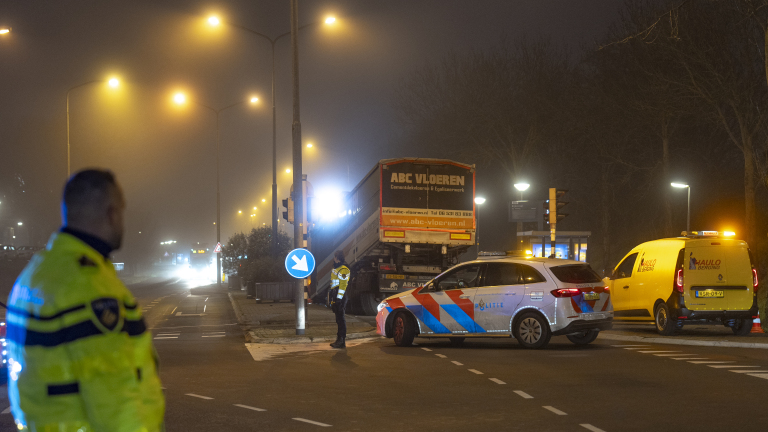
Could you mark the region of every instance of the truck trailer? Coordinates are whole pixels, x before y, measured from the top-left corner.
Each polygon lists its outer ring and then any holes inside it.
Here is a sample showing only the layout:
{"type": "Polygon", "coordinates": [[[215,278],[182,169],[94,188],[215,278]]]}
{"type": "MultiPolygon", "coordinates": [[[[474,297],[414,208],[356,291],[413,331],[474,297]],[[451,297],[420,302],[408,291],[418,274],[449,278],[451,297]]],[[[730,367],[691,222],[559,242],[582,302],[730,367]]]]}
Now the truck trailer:
{"type": "Polygon", "coordinates": [[[347,292],[349,313],[361,315],[375,315],[378,303],[390,295],[418,287],[458,261],[460,255],[475,243],[475,166],[443,159],[401,158],[380,160],[345,198],[343,210],[335,221],[318,223],[310,230],[311,249],[319,264],[310,282],[310,295],[314,302],[326,302],[335,250],[343,250],[352,274],[347,292]]]}

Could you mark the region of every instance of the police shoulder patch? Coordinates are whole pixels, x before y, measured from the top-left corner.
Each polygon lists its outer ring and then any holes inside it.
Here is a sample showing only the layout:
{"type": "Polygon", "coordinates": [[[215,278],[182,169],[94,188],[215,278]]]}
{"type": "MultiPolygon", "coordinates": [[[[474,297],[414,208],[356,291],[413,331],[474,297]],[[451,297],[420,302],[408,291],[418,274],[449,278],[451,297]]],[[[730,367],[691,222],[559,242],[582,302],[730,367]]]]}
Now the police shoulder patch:
{"type": "Polygon", "coordinates": [[[101,298],[91,302],[91,306],[93,310],[94,314],[98,321],[107,331],[114,331],[120,321],[120,307],[117,299],[113,298],[101,298]]]}

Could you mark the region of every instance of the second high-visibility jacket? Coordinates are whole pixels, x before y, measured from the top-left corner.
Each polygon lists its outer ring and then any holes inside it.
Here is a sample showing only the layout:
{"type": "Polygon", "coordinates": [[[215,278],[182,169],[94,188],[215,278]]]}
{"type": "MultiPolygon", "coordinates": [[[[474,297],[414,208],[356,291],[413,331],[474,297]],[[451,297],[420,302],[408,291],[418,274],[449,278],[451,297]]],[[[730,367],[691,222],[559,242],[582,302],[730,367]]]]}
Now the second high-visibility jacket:
{"type": "Polygon", "coordinates": [[[331,289],[337,289],[336,296],[337,299],[343,299],[345,292],[347,288],[351,271],[346,265],[342,263],[337,267],[332,270],[331,275],[331,289]]]}
{"type": "Polygon", "coordinates": [[[74,235],[59,232],[52,236],[46,249],[35,256],[18,278],[10,294],[7,313],[8,383],[10,407],[18,429],[24,431],[89,432],[154,432],[162,430],[165,405],[157,370],[157,356],[136,300],[118,278],[111,262],[74,235]]]}

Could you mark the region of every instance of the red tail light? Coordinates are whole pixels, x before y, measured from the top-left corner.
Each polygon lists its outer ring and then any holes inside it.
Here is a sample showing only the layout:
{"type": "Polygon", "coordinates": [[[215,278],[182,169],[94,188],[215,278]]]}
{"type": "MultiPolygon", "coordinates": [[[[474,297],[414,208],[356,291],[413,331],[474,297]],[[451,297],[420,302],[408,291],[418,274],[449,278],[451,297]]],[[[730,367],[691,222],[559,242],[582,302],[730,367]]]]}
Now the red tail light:
{"type": "Polygon", "coordinates": [[[675,283],[675,287],[679,292],[683,293],[684,291],[684,271],[683,269],[679,269],[676,276],[675,283]]]}
{"type": "Polygon", "coordinates": [[[608,286],[604,286],[603,289],[605,293],[609,293],[610,291],[610,287],[608,286]]]}
{"type": "Polygon", "coordinates": [[[556,289],[551,291],[552,295],[558,298],[567,297],[571,297],[579,295],[582,292],[578,289],[574,288],[568,288],[566,289],[556,289]]]}
{"type": "Polygon", "coordinates": [[[758,278],[757,274],[756,269],[753,268],[752,270],[753,276],[753,291],[756,292],[758,291],[759,287],[758,282],[758,278]]]}
{"type": "Polygon", "coordinates": [[[5,323],[0,323],[0,338],[5,338],[6,336],[6,327],[5,323]]]}

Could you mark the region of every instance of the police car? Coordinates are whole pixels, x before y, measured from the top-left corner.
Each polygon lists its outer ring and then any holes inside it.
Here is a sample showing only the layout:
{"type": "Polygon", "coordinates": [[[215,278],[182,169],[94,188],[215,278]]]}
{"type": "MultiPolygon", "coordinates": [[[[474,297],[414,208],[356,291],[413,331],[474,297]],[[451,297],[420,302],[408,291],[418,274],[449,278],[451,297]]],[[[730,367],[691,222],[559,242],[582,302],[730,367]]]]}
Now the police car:
{"type": "Polygon", "coordinates": [[[497,252],[481,252],[479,259],[455,266],[418,288],[389,297],[379,304],[377,316],[377,334],[394,339],[397,346],[410,346],[416,336],[430,338],[448,338],[452,343],[459,344],[469,337],[515,337],[523,347],[535,349],[546,347],[552,335],[565,335],[575,344],[587,344],[595,340],[600,330],[611,329],[613,313],[609,289],[594,270],[586,263],[570,260],[515,256],[511,253],[497,252]]]}

